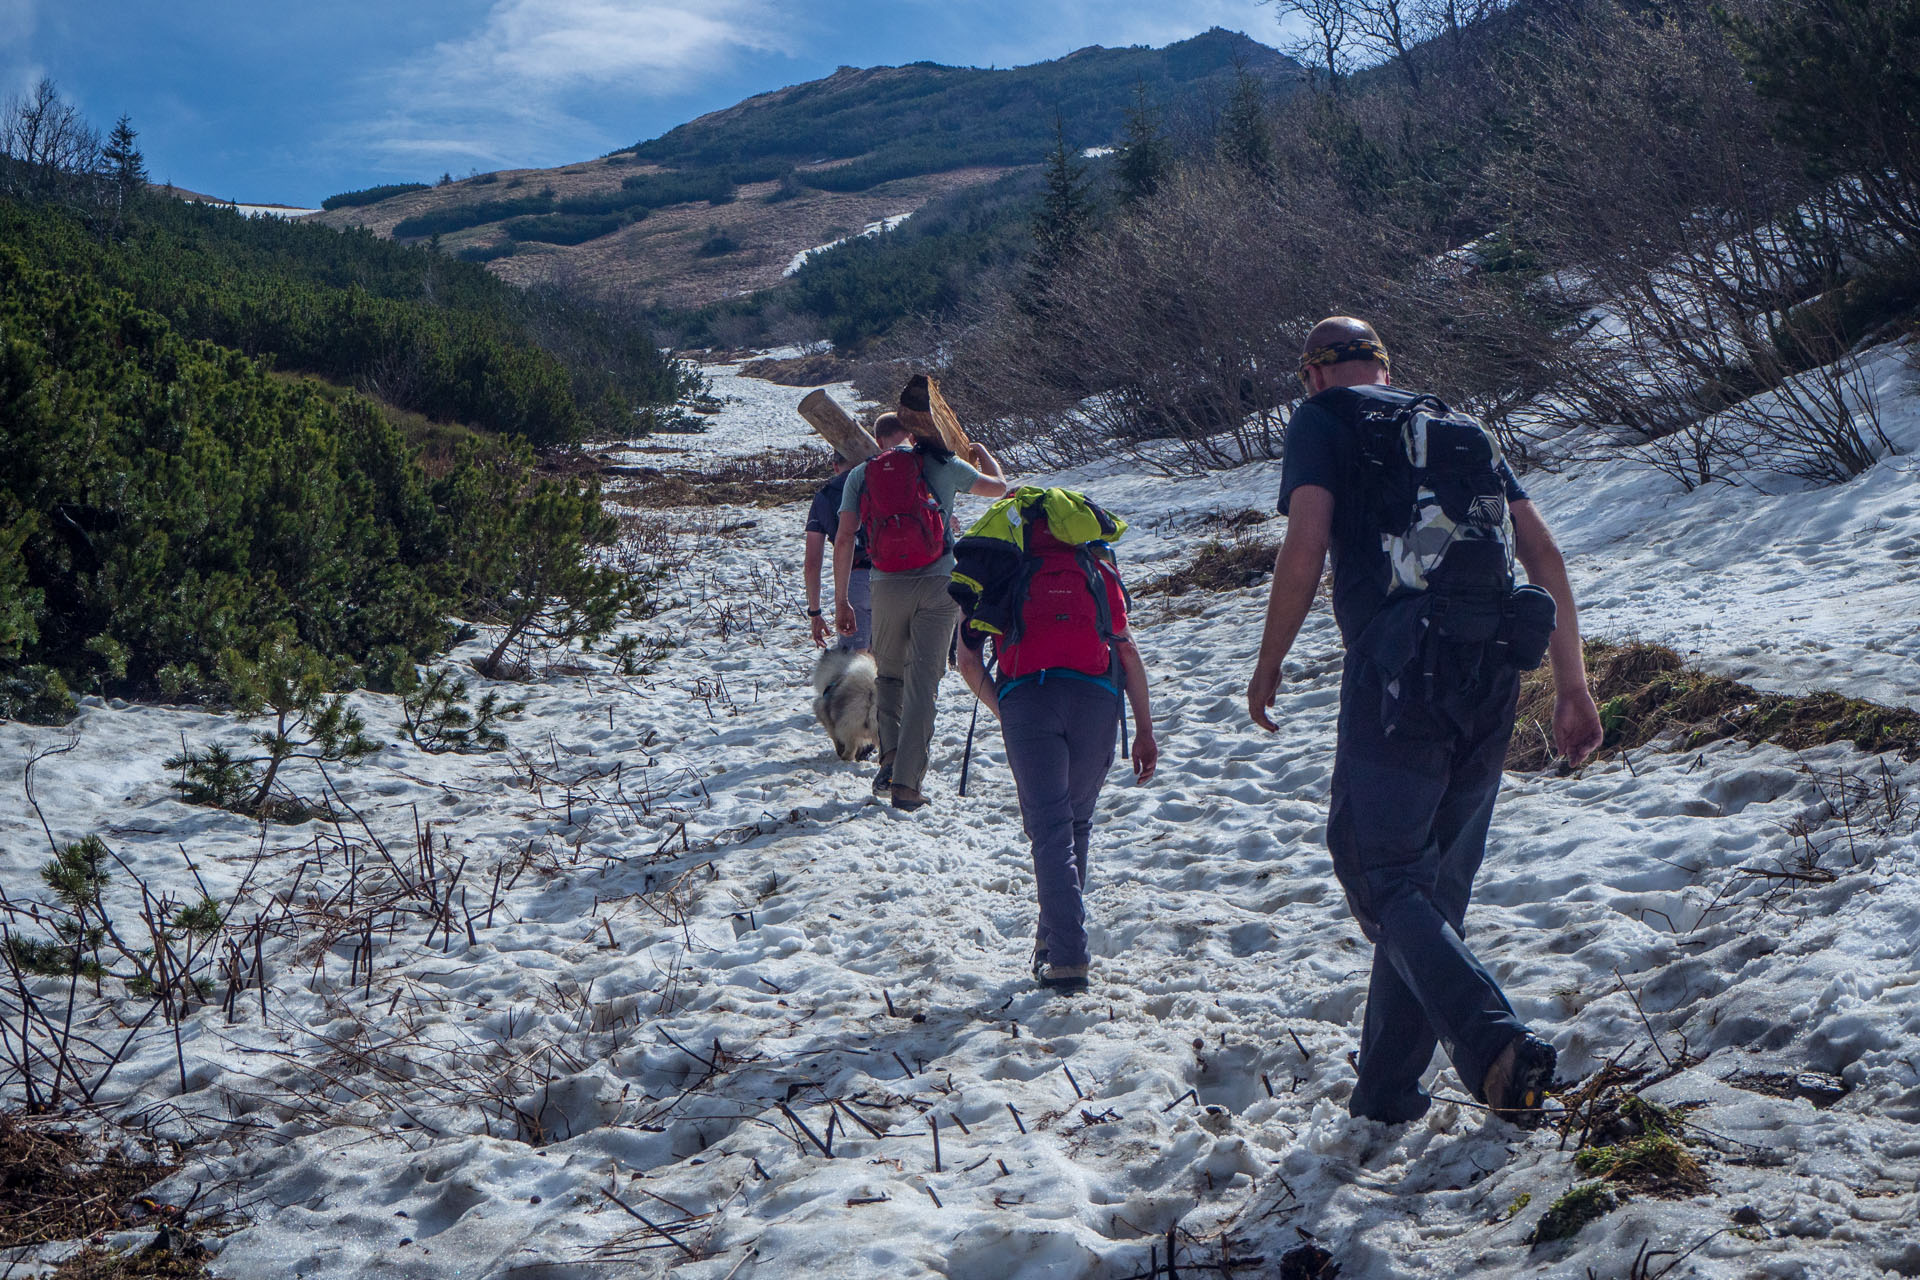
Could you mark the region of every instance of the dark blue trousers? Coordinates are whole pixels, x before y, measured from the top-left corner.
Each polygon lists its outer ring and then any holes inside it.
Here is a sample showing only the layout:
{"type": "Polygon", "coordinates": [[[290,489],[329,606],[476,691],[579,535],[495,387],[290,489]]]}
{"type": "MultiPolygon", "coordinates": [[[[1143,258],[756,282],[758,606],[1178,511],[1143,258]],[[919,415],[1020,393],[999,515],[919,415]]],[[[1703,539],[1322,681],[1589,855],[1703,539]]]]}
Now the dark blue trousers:
{"type": "Polygon", "coordinates": [[[1030,842],[1039,903],[1038,944],[1056,966],[1089,963],[1083,904],[1093,811],[1115,754],[1120,704],[1116,692],[1085,679],[1049,675],[1045,680],[1028,681],[1006,691],[1001,702],[1001,727],[1009,767],[1014,777],[1025,830],[1030,842]]]}
{"type": "Polygon", "coordinates": [[[1382,726],[1380,677],[1374,664],[1350,654],[1343,681],[1328,836],[1333,863],[1355,917],[1375,949],[1350,1114],[1393,1123],[1419,1118],[1431,1103],[1420,1083],[1437,1043],[1444,1047],[1470,1093],[1478,1097],[1486,1069],[1508,1042],[1524,1030],[1497,984],[1465,944],[1462,923],[1479,867],[1515,715],[1517,676],[1508,668],[1489,676],[1474,696],[1456,700],[1451,717],[1417,704],[1406,709],[1391,735],[1382,726]]]}

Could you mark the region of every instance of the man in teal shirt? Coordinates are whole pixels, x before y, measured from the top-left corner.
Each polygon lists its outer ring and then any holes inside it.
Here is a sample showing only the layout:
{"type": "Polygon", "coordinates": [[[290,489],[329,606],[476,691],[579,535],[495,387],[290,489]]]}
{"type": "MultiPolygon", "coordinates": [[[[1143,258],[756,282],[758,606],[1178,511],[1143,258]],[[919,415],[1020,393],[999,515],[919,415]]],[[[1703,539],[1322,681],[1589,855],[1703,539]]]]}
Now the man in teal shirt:
{"type": "MultiPolygon", "coordinates": [[[[946,665],[960,610],[947,591],[954,561],[950,536],[942,555],[924,567],[900,572],[870,571],[873,652],[878,669],[880,770],[873,783],[874,795],[891,799],[893,807],[911,812],[929,803],[921,789],[928,763],[938,686],[946,665]]],[[[954,496],[963,491],[989,498],[1003,497],[1009,488],[1002,467],[982,445],[972,445],[974,466],[932,441],[916,441],[897,415],[888,413],[874,422],[875,439],[882,449],[911,448],[919,456],[923,477],[950,528],[954,496]]],[[[851,636],[856,626],[848,592],[867,463],[850,471],[843,492],[834,555],[836,630],[851,636]]]]}

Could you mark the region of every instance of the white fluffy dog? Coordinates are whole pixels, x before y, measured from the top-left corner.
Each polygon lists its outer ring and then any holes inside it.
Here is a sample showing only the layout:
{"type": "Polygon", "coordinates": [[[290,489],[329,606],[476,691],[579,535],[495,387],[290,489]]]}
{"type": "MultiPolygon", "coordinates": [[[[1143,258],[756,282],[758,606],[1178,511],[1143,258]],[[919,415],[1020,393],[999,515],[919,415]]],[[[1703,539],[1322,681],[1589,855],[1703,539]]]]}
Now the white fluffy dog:
{"type": "Polygon", "coordinates": [[[837,756],[846,762],[866,757],[877,745],[877,667],[871,655],[834,649],[823,652],[816,663],[813,678],[815,715],[833,741],[837,756]]]}

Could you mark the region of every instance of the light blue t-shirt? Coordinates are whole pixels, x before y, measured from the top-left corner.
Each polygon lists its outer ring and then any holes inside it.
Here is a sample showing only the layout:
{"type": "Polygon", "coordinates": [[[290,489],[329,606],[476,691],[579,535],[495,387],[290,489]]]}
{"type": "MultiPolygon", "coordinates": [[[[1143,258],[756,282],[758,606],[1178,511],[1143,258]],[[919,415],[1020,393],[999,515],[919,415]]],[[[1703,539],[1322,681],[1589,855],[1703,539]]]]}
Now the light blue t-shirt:
{"type": "MultiPolygon", "coordinates": [[[[954,498],[958,493],[969,490],[984,474],[955,456],[939,462],[930,456],[923,456],[923,472],[930,490],[941,507],[944,519],[951,523],[954,498]]],[[[864,490],[866,464],[862,463],[848,472],[840,507],[841,513],[859,514],[860,497],[864,490]]],[[[874,568],[872,576],[878,578],[902,578],[951,574],[955,560],[950,550],[930,565],[918,570],[889,573],[874,568]]]]}

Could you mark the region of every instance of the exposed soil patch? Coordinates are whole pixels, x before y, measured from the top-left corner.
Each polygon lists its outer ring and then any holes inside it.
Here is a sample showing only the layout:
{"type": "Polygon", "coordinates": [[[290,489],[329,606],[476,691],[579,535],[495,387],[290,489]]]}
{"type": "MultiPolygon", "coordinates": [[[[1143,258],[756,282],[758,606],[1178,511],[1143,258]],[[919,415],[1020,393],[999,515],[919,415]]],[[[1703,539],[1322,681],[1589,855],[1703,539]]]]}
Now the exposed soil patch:
{"type": "MultiPolygon", "coordinates": [[[[1590,682],[1607,733],[1599,757],[1637,748],[1657,739],[1671,740],[1676,750],[1688,750],[1725,738],[1773,742],[1797,751],[1836,742],[1849,742],[1867,753],[1898,751],[1905,760],[1920,758],[1920,713],[1826,692],[1804,695],[1767,694],[1738,682],[1689,667],[1679,654],[1665,646],[1636,642],[1623,645],[1591,639],[1584,644],[1590,682]]],[[[1516,732],[1505,763],[1508,770],[1537,771],[1555,762],[1549,739],[1554,693],[1549,665],[1523,675],[1516,732]]]]}
{"type": "Polygon", "coordinates": [[[1783,1098],[1806,1099],[1817,1109],[1827,1109],[1842,1100],[1850,1090],[1848,1085],[1837,1076],[1819,1072],[1738,1072],[1726,1078],[1726,1083],[1745,1090],[1783,1098]]]}
{"type": "Polygon", "coordinates": [[[809,355],[782,359],[764,358],[750,361],[741,366],[740,374],[784,386],[812,388],[850,380],[855,369],[851,362],[830,353],[816,353],[809,355]]]}
{"type": "Polygon", "coordinates": [[[174,1280],[201,1280],[212,1276],[203,1259],[205,1249],[182,1233],[164,1232],[152,1243],[133,1251],[119,1251],[103,1247],[89,1248],[67,1260],[51,1273],[50,1280],[147,1280],[151,1278],[170,1278],[174,1280]]]}
{"type": "Polygon", "coordinates": [[[1201,545],[1192,562],[1165,575],[1145,581],[1137,589],[1138,594],[1179,596],[1194,591],[1217,591],[1237,590],[1258,584],[1271,572],[1278,543],[1237,537],[1229,541],[1214,538],[1201,545]]]}
{"type": "Polygon", "coordinates": [[[178,1165],[158,1160],[140,1160],[99,1148],[89,1138],[58,1122],[28,1118],[15,1113],[0,1113],[0,1248],[56,1242],[129,1227],[149,1217],[149,1210],[135,1202],[140,1193],[175,1171],[178,1165]]]}
{"type": "Polygon", "coordinates": [[[633,505],[653,508],[733,505],[772,507],[810,500],[833,474],[827,450],[802,447],[719,461],[704,470],[680,468],[622,467],[609,469],[612,474],[621,478],[614,496],[633,505]]]}

